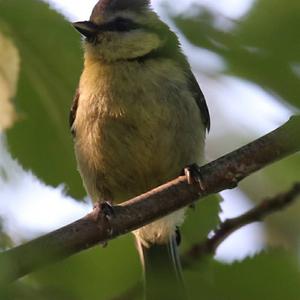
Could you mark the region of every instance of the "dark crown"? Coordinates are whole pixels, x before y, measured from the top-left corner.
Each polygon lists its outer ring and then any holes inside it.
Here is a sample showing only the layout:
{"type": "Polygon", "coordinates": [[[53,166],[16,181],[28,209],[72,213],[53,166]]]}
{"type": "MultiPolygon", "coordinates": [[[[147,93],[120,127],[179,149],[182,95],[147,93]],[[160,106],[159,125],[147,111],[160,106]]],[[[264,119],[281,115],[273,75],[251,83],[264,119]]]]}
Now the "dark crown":
{"type": "Polygon", "coordinates": [[[92,20],[97,17],[97,16],[102,15],[108,12],[115,12],[119,11],[128,10],[132,11],[139,12],[143,10],[149,6],[150,2],[150,0],[100,0],[95,6],[92,12],[91,16],[91,20],[92,20]]]}

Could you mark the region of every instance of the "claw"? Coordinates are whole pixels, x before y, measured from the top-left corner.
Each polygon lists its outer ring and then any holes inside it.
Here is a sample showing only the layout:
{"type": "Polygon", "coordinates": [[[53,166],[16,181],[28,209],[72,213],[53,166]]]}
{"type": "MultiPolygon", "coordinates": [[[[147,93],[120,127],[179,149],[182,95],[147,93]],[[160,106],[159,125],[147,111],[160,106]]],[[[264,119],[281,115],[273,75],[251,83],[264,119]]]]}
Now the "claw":
{"type": "MultiPolygon", "coordinates": [[[[107,223],[107,232],[111,237],[113,234],[113,230],[110,222],[115,216],[115,210],[113,206],[112,206],[110,202],[108,202],[98,201],[94,203],[93,211],[86,216],[86,218],[92,220],[98,224],[99,221],[102,220],[107,223]]],[[[101,247],[106,247],[108,243],[106,241],[100,243],[101,247]]]]}
{"type": "Polygon", "coordinates": [[[110,204],[112,203],[105,201],[107,202],[104,202],[100,203],[100,208],[101,210],[104,214],[107,219],[110,220],[114,217],[115,217],[115,212],[114,207],[110,204]]]}
{"type": "MultiPolygon", "coordinates": [[[[96,222],[98,222],[100,218],[103,218],[103,216],[108,224],[108,232],[111,236],[113,233],[113,231],[110,225],[110,221],[115,217],[115,210],[111,203],[109,202],[97,201],[99,202],[95,202],[93,210],[93,211],[87,216],[91,218],[96,222]]],[[[104,247],[107,245],[107,242],[103,242],[105,243],[100,244],[104,247]]]]}
{"type": "Polygon", "coordinates": [[[111,220],[115,215],[114,207],[108,202],[99,201],[94,203],[93,211],[92,213],[95,217],[96,221],[98,220],[101,214],[104,214],[107,220],[111,220]]]}
{"type": "Polygon", "coordinates": [[[200,168],[197,164],[193,164],[188,166],[184,169],[184,173],[187,178],[188,184],[192,184],[197,183],[200,187],[201,190],[205,190],[205,186],[203,182],[203,178],[201,172],[200,173],[200,168]]]}

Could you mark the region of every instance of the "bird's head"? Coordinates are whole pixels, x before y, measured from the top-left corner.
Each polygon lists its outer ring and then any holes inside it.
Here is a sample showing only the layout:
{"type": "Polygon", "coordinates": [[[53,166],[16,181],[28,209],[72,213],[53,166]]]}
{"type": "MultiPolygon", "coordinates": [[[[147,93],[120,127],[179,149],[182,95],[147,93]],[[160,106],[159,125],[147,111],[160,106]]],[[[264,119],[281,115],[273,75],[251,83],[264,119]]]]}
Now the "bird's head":
{"type": "Polygon", "coordinates": [[[170,29],[163,23],[153,11],[150,6],[150,0],[100,0],[95,6],[93,10],[89,21],[86,21],[73,23],[74,27],[84,36],[84,41],[87,59],[100,60],[111,62],[122,60],[133,60],[144,56],[161,47],[166,41],[165,33],[170,29]]]}

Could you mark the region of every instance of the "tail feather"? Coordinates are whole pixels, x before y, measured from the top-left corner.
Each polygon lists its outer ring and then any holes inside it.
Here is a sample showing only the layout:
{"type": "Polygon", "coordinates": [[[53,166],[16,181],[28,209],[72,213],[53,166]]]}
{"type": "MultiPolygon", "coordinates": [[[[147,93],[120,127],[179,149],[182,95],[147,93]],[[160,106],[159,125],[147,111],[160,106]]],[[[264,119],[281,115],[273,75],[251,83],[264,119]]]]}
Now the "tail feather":
{"type": "Polygon", "coordinates": [[[138,241],[139,250],[144,269],[145,295],[146,300],[161,300],[159,299],[168,300],[182,300],[186,299],[184,284],[182,274],[180,261],[177,249],[177,245],[175,236],[172,236],[167,244],[162,245],[154,244],[149,247],[147,247],[138,241]]]}
{"type": "Polygon", "coordinates": [[[182,286],[184,290],[184,282],[182,272],[182,268],[179,254],[176,237],[174,235],[170,240],[167,246],[171,257],[176,275],[177,280],[182,286]]]}

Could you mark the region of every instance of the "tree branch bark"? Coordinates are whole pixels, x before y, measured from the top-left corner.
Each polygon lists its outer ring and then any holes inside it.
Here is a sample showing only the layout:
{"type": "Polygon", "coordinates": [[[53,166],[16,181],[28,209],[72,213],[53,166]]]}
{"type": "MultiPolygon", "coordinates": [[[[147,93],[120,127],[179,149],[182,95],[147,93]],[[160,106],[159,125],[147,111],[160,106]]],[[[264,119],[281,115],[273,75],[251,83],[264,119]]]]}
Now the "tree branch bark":
{"type": "Polygon", "coordinates": [[[285,124],[267,135],[200,168],[203,180],[204,190],[200,189],[199,185],[189,185],[185,176],[181,176],[149,192],[132,199],[120,205],[115,207],[115,216],[108,221],[104,214],[96,210],[79,220],[55,231],[22,245],[2,253],[0,257],[0,282],[4,283],[13,281],[50,263],[56,262],[97,244],[105,242],[136,229],[170,213],[191,204],[195,201],[210,194],[217,193],[223,190],[236,187],[238,182],[252,173],[270,164],[296,152],[300,151],[300,115],[292,118],[285,124]]]}
{"type": "Polygon", "coordinates": [[[205,241],[199,244],[196,244],[189,249],[182,257],[182,262],[184,266],[188,266],[196,259],[200,259],[206,255],[214,255],[216,251],[219,246],[226,238],[239,229],[247,225],[252,223],[261,221],[272,214],[281,210],[292,204],[300,195],[300,183],[296,183],[290,190],[284,193],[279,194],[272,198],[264,200],[259,204],[245,213],[237,217],[225,220],[219,226],[214,232],[212,236],[207,238],[205,241]]]}

